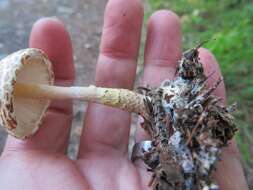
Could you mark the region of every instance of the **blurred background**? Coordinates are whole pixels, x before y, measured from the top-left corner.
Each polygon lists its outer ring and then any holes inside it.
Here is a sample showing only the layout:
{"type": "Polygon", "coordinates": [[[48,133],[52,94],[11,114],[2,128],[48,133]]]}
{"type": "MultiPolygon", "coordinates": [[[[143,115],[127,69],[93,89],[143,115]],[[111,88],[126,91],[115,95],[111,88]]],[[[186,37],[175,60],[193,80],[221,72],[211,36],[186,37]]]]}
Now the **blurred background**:
{"type": "MultiPolygon", "coordinates": [[[[246,175],[251,189],[253,189],[253,98],[253,4],[252,0],[228,0],[224,1],[216,0],[145,0],[145,19],[143,30],[143,34],[145,35],[145,26],[148,18],[156,9],[170,9],[176,12],[180,16],[183,30],[183,47],[186,49],[194,46],[203,40],[214,39],[204,46],[208,48],[214,53],[220,65],[224,78],[227,89],[228,103],[238,102],[238,109],[235,115],[237,124],[239,131],[236,136],[236,140],[239,146],[246,175]]],[[[102,25],[104,8],[106,4],[107,0],[0,0],[0,58],[16,50],[27,47],[29,34],[33,23],[39,18],[49,16],[56,16],[64,21],[73,41],[75,67],[76,69],[76,85],[85,85],[93,83],[102,25]]],[[[82,123],[83,116],[86,109],[86,103],[75,103],[75,117],[73,123],[73,129],[71,135],[69,151],[70,157],[74,158],[77,150],[82,123]]],[[[4,144],[6,135],[1,126],[0,131],[0,153],[4,144]]],[[[141,73],[144,41],[145,36],[143,36],[142,47],[138,69],[138,77],[141,73]]],[[[133,124],[136,123],[134,119],[133,124]]]]}

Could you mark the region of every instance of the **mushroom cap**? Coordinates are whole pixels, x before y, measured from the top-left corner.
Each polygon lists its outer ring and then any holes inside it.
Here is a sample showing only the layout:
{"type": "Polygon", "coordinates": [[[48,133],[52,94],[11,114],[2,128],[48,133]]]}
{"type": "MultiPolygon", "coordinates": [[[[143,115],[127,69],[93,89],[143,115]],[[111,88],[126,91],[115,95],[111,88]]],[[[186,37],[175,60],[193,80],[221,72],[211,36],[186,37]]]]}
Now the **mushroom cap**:
{"type": "Polygon", "coordinates": [[[0,120],[2,125],[7,131],[11,135],[17,138],[22,139],[26,138],[30,136],[36,132],[39,128],[43,120],[46,111],[50,103],[50,100],[34,99],[27,99],[19,97],[14,97],[14,84],[17,82],[32,84],[47,84],[52,85],[54,82],[54,76],[51,63],[48,58],[41,50],[32,48],[22,50],[18,51],[4,58],[0,63],[0,120]]]}

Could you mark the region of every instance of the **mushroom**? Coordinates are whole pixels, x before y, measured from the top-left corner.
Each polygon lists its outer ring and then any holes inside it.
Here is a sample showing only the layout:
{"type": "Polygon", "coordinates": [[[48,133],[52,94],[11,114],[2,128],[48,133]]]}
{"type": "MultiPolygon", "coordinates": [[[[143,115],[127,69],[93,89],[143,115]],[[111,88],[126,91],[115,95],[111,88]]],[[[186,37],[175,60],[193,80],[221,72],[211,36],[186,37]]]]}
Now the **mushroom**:
{"type": "Polygon", "coordinates": [[[142,159],[153,174],[149,184],[151,188],[156,190],[179,189],[194,189],[198,190],[209,189],[219,189],[212,177],[211,173],[214,169],[221,154],[222,147],[226,146],[237,130],[232,113],[234,110],[234,106],[225,107],[219,104],[220,99],[210,94],[217,88],[223,79],[218,80],[212,87],[208,88],[206,84],[208,77],[205,76],[203,67],[198,57],[198,49],[200,45],[185,52],[179,61],[177,73],[179,75],[173,80],[165,80],[160,87],[152,89],[146,88],[141,88],[142,94],[125,89],[121,89],[105,88],[93,86],[83,87],[62,87],[53,85],[54,77],[51,64],[48,58],[41,50],[35,49],[25,49],[12,54],[3,59],[0,64],[1,77],[0,90],[0,98],[1,102],[0,111],[1,120],[2,124],[10,134],[18,138],[23,139],[30,136],[36,132],[42,123],[46,111],[52,99],[76,99],[94,102],[118,108],[141,115],[144,119],[142,126],[151,137],[151,141],[145,141],[135,144],[132,159],[142,159]]]}
{"type": "Polygon", "coordinates": [[[52,99],[76,99],[94,102],[119,108],[130,112],[134,112],[146,116],[143,99],[146,97],[126,89],[101,88],[93,86],[83,87],[69,87],[53,86],[54,80],[54,76],[51,63],[47,56],[40,49],[28,48],[14,53],[1,60],[0,67],[1,76],[0,91],[0,96],[1,104],[0,111],[1,123],[5,128],[9,134],[17,138],[24,139],[34,134],[39,128],[42,123],[46,111],[52,99]]]}
{"type": "Polygon", "coordinates": [[[51,64],[44,53],[42,51],[35,49],[24,49],[26,50],[21,50],[8,56],[1,61],[0,68],[1,75],[0,90],[1,105],[0,110],[1,123],[5,128],[9,134],[18,138],[24,138],[29,136],[35,133],[38,129],[41,124],[46,111],[49,105],[50,100],[46,99],[28,99],[20,97],[14,95],[14,87],[18,82],[23,83],[32,83],[37,84],[52,85],[54,81],[54,76],[52,70],[51,64]]]}

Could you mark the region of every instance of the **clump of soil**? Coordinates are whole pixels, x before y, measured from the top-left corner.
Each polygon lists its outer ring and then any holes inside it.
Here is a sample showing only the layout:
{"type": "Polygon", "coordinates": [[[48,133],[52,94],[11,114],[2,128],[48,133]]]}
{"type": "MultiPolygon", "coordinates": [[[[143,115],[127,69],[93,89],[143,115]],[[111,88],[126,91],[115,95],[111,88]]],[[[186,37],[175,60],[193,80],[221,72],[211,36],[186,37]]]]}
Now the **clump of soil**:
{"type": "Polygon", "coordinates": [[[153,173],[149,186],[156,190],[218,190],[219,188],[212,178],[211,173],[215,168],[220,156],[222,147],[227,146],[228,142],[234,135],[237,129],[234,123],[234,119],[231,113],[235,110],[235,105],[225,107],[220,104],[221,99],[210,94],[215,90],[222,80],[221,78],[210,88],[207,87],[206,82],[209,78],[204,75],[204,69],[198,58],[198,46],[185,52],[182,58],[179,62],[178,71],[178,77],[172,81],[165,80],[158,89],[141,88],[141,90],[147,97],[145,102],[149,117],[145,118],[143,125],[144,129],[148,132],[152,139],[148,148],[139,147],[143,154],[142,158],[148,167],[148,171],[153,173]]]}

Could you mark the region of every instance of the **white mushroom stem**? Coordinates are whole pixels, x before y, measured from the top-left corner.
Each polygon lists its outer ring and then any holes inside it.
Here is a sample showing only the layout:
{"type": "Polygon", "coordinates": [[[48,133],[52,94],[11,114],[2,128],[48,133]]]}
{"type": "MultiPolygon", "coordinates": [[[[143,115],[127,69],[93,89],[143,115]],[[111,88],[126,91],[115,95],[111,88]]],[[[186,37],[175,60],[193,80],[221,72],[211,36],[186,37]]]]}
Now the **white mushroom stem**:
{"type": "Polygon", "coordinates": [[[145,96],[126,89],[106,88],[98,87],[94,86],[82,87],[69,87],[55,86],[40,84],[34,84],[16,83],[14,87],[14,96],[17,97],[37,99],[75,99],[98,103],[100,104],[107,105],[113,107],[119,108],[126,111],[136,113],[142,115],[143,117],[147,117],[147,114],[144,102],[144,99],[148,97],[145,96]]]}

